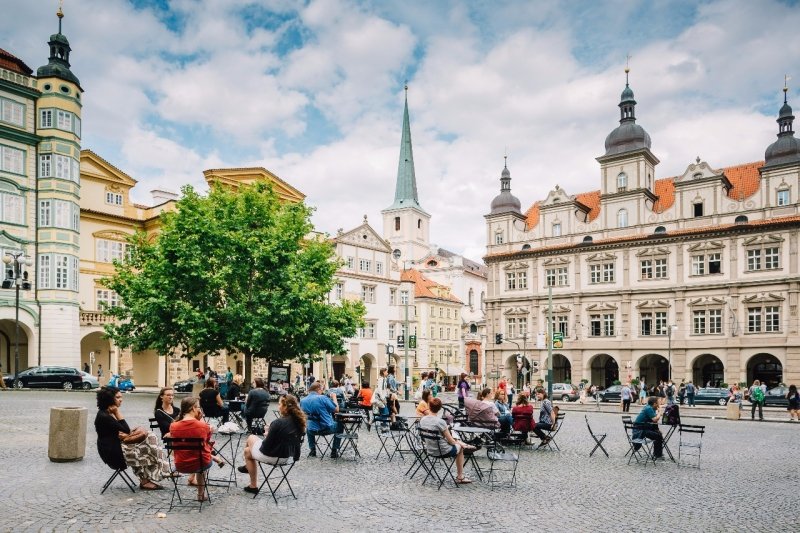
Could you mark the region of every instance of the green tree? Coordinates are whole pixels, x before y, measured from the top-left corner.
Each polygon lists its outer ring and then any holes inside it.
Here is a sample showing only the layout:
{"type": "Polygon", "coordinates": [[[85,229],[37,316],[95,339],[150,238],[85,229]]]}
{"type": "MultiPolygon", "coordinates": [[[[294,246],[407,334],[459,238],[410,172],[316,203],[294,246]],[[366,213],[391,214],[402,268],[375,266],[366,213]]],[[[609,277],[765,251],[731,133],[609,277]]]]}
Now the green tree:
{"type": "Polygon", "coordinates": [[[301,362],[318,360],[321,352],[337,354],[344,353],[344,338],[355,336],[356,328],[363,324],[364,305],[356,301],[327,302],[339,263],[329,240],[312,236],[311,209],[303,204],[281,203],[269,184],[257,183],[237,190],[215,185],[207,196],[200,196],[192,187],[185,187],[174,211],[163,213],[161,230],[151,242],[142,232],[131,238],[128,259],[115,264],[115,274],[101,283],[118,294],[123,305],[105,310],[118,321],[105,327],[106,334],[121,346],[137,351],[151,349],[161,354],[173,354],[178,347],[185,358],[222,351],[245,354],[246,372],[250,377],[253,356],[273,361],[297,360],[301,362]]]}

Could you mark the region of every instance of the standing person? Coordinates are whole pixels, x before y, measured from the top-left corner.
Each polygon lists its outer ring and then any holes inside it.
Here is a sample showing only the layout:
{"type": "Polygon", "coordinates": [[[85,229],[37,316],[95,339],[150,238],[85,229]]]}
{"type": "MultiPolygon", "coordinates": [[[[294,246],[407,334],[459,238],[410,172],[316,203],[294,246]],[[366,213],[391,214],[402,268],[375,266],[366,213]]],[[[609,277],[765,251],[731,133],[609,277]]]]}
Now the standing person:
{"type": "Polygon", "coordinates": [[[466,478],[463,471],[464,463],[464,451],[474,451],[475,447],[466,444],[453,438],[450,433],[446,420],[437,416],[442,407],[442,403],[440,399],[436,398],[431,398],[429,407],[431,414],[420,419],[419,426],[421,430],[438,433],[442,438],[437,440],[429,439],[424,439],[426,449],[428,453],[434,456],[449,457],[455,457],[457,470],[456,483],[461,485],[473,482],[466,478]]]}
{"type": "Polygon", "coordinates": [[[630,412],[630,406],[633,396],[633,392],[629,384],[627,383],[622,387],[621,391],[622,411],[625,412],[630,412]]]}
{"type": "Polygon", "coordinates": [[[313,373],[309,372],[309,373],[306,380],[306,391],[308,391],[308,390],[312,384],[316,381],[316,379],[313,375],[313,373]]]}
{"type": "Polygon", "coordinates": [[[675,389],[674,385],[671,380],[670,380],[666,386],[665,389],[666,401],[667,405],[673,405],[674,403],[675,389]]]}
{"type": "Polygon", "coordinates": [[[307,440],[310,451],[309,457],[316,457],[316,443],[315,436],[323,434],[334,434],[331,454],[331,458],[339,458],[340,439],[338,435],[342,433],[342,426],[340,422],[335,421],[333,415],[339,411],[338,406],[333,398],[321,394],[323,384],[315,382],[309,390],[309,395],[302,399],[300,406],[307,417],[307,440]]]}
{"type": "Polygon", "coordinates": [[[395,366],[388,366],[387,387],[389,391],[389,397],[391,404],[391,408],[398,413],[400,409],[400,405],[398,397],[399,386],[395,376],[395,366]]]}
{"type": "Polygon", "coordinates": [[[787,395],[788,404],[787,409],[789,413],[791,421],[800,421],[800,395],[798,392],[796,385],[790,385],[787,395]]]}
{"type": "Polygon", "coordinates": [[[692,381],[689,381],[686,386],[686,390],[687,402],[689,407],[695,407],[694,399],[695,397],[696,389],[692,381]]]}
{"type": "Polygon", "coordinates": [[[458,392],[457,392],[459,407],[462,408],[464,407],[464,398],[469,396],[469,392],[471,387],[466,379],[467,373],[460,373],[460,379],[457,386],[458,392]]]}
{"type": "Polygon", "coordinates": [[[175,393],[171,387],[164,387],[161,390],[155,402],[154,413],[154,417],[158,424],[162,437],[169,433],[169,429],[171,424],[178,419],[180,411],[173,403],[175,393]]]}
{"type": "Polygon", "coordinates": [[[533,428],[533,431],[541,441],[538,448],[542,448],[548,444],[551,439],[545,434],[543,430],[551,430],[557,417],[557,408],[554,408],[551,401],[549,400],[547,392],[542,388],[537,390],[536,395],[541,404],[538,421],[533,428]]]}
{"type": "Polygon", "coordinates": [[[103,372],[102,365],[98,364],[97,377],[98,375],[98,381],[101,381],[103,377],[103,372]]]}
{"type": "Polygon", "coordinates": [[[225,378],[227,384],[229,388],[233,382],[234,376],[234,375],[230,367],[227,367],[227,370],[225,378]]]}
{"type": "Polygon", "coordinates": [[[678,404],[683,405],[686,394],[686,386],[685,382],[682,381],[679,388],[678,393],[678,404]]]}
{"type": "Polygon", "coordinates": [[[431,391],[432,397],[437,397],[438,393],[438,386],[435,379],[435,372],[432,371],[428,373],[428,377],[426,381],[426,388],[431,391]]]}
{"type": "Polygon", "coordinates": [[[763,421],[763,411],[764,393],[759,380],[755,380],[749,390],[751,406],[751,420],[755,420],[755,415],[756,407],[758,407],[759,415],[759,420],[763,421]]]}
{"type": "Polygon", "coordinates": [[[507,389],[507,406],[509,410],[512,408],[512,400],[514,395],[516,391],[514,385],[511,383],[509,383],[507,389]]]}
{"type": "Polygon", "coordinates": [[[83,367],[83,371],[88,374],[90,373],[90,366],[88,362],[85,362],[83,367]]]}
{"type": "Polygon", "coordinates": [[[658,428],[658,423],[661,415],[658,407],[659,399],[651,396],[647,402],[647,406],[642,409],[635,420],[635,424],[645,424],[646,428],[633,429],[633,439],[647,438],[653,441],[654,449],[654,459],[660,459],[663,455],[663,436],[658,428]]]}
{"type": "Polygon", "coordinates": [[[640,403],[641,405],[645,405],[647,397],[647,389],[645,381],[645,379],[640,377],[640,382],[639,397],[640,403]]]}
{"type": "MultiPolygon", "coordinates": [[[[169,434],[171,438],[179,439],[184,438],[203,438],[203,448],[199,457],[196,450],[185,450],[175,449],[173,457],[175,462],[176,471],[192,473],[188,481],[189,485],[197,486],[197,501],[208,501],[205,494],[206,474],[212,463],[212,428],[202,420],[203,412],[200,407],[198,399],[192,396],[184,398],[181,402],[180,414],[177,421],[173,422],[170,426],[169,434]]],[[[224,460],[217,458],[213,458],[221,469],[224,464],[224,460]]]]}
{"type": "Polygon", "coordinates": [[[248,437],[243,453],[245,464],[236,468],[240,473],[249,473],[250,481],[249,486],[245,487],[244,491],[253,494],[258,494],[258,467],[256,461],[272,465],[287,464],[300,459],[301,451],[301,437],[305,433],[307,420],[295,397],[291,395],[281,396],[279,403],[279,411],[280,417],[272,422],[268,428],[264,440],[254,435],[248,437]]]}

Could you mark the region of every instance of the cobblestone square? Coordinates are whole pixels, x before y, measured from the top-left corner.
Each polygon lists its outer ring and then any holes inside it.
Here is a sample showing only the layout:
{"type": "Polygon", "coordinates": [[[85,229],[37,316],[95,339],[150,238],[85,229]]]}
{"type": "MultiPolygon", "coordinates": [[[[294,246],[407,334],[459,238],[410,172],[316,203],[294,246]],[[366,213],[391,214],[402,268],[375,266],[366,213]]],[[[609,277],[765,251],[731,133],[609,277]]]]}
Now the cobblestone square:
{"type": "MultiPolygon", "coordinates": [[[[800,531],[797,501],[800,424],[696,419],[684,419],[685,423],[705,424],[701,469],[679,468],[670,461],[648,466],[626,465],[626,444],[619,413],[587,413],[595,431],[609,434],[604,444],[612,457],[587,457],[593,446],[582,413],[563,405],[566,419],[558,440],[561,452],[522,450],[516,488],[491,487],[478,483],[462,487],[422,485],[420,475],[410,480],[403,475],[411,461],[374,459],[380,445],[374,432],[361,431],[359,445],[364,459],[358,461],[303,458],[289,475],[298,498],[282,497],[276,505],[267,493],[254,500],[240,489],[246,485],[246,475],[237,474],[239,487],[211,489],[212,503],[202,510],[177,509],[167,513],[171,490],[131,493],[120,481],[101,496],[101,487],[112,472],[98,458],[93,422],[96,411],[93,392],[0,392],[4,475],[0,488],[3,531],[204,531],[221,530],[250,532],[262,530],[309,531],[515,531],[526,529],[549,531],[603,530],[648,531],[800,531]],[[83,461],[54,464],[47,457],[49,408],[53,406],[82,406],[88,409],[87,449],[83,461]]],[[[146,425],[154,404],[153,394],[137,393],[125,395],[122,410],[131,425],[146,425]]],[[[670,444],[677,456],[678,436],[670,444]]]]}

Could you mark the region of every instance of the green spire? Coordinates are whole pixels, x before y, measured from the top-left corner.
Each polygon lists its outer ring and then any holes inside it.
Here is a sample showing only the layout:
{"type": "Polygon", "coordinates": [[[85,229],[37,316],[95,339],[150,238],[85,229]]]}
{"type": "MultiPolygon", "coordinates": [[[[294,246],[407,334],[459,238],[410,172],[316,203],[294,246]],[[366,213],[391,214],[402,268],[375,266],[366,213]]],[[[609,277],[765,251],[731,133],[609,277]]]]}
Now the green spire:
{"type": "Polygon", "coordinates": [[[411,136],[407,94],[409,86],[405,85],[405,103],[400,151],[396,186],[395,199],[393,204],[387,209],[394,209],[410,207],[416,208],[424,212],[419,203],[416,182],[413,155],[411,136]]]}

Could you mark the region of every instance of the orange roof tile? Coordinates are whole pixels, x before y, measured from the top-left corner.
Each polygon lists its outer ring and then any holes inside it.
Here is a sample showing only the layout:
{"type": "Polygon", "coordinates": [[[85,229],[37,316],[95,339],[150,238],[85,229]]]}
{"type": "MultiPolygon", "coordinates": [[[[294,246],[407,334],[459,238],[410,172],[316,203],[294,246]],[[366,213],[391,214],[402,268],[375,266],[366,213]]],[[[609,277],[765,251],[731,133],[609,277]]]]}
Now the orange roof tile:
{"type": "Polygon", "coordinates": [[[766,163],[763,161],[755,162],[729,167],[723,169],[725,175],[733,186],[727,195],[731,198],[740,201],[754,194],[758,191],[760,184],[760,168],[766,163]]]}
{"type": "Polygon", "coordinates": [[[439,284],[427,278],[420,272],[414,269],[408,269],[401,272],[401,281],[412,281],[415,285],[415,298],[432,298],[449,301],[461,304],[463,302],[450,293],[450,288],[444,285],[439,284]],[[446,290],[446,296],[440,296],[434,289],[439,289],[446,290]]]}
{"type": "Polygon", "coordinates": [[[0,49],[0,67],[29,77],[33,72],[31,68],[26,65],[23,61],[12,54],[1,48],[0,49]]]}
{"type": "Polygon", "coordinates": [[[653,211],[657,213],[661,213],[670,208],[674,204],[675,194],[674,177],[672,178],[667,178],[659,179],[655,181],[654,193],[658,198],[653,207],[653,211]]]}
{"type": "Polygon", "coordinates": [[[600,190],[584,193],[576,195],[576,200],[586,206],[590,208],[587,218],[587,221],[593,221],[600,215],[600,190]]]}
{"type": "Polygon", "coordinates": [[[525,213],[526,219],[526,230],[532,229],[538,224],[539,220],[539,208],[540,202],[536,201],[525,213]]]}

